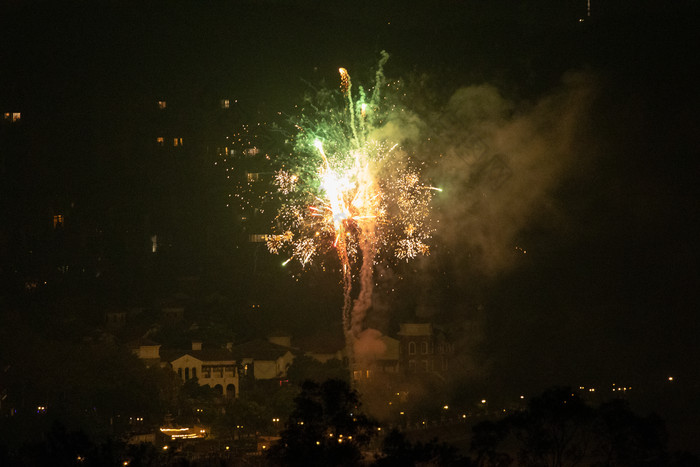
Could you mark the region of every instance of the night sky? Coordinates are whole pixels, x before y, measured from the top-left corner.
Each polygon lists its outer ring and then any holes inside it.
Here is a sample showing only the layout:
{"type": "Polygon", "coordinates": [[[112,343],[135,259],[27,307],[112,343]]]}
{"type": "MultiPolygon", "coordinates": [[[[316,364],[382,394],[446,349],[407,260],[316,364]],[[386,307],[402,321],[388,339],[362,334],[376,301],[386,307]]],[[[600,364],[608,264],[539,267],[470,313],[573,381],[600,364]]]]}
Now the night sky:
{"type": "MultiPolygon", "coordinates": [[[[493,384],[536,389],[551,384],[607,384],[620,380],[651,386],[671,375],[698,389],[700,282],[698,210],[700,145],[698,74],[700,4],[695,1],[592,1],[590,18],[584,1],[364,1],[50,2],[12,0],[0,4],[0,111],[21,109],[23,120],[32,127],[26,161],[3,161],[3,216],[13,219],[3,233],[3,256],[11,258],[11,229],[21,229],[47,198],[77,203],[84,218],[98,224],[125,217],[139,206],[147,165],[132,138],[145,138],[131,117],[146,99],[205,95],[218,88],[239,101],[241,120],[268,121],[298,103],[309,85],[337,87],[337,67],[344,66],[358,79],[370,77],[382,49],[390,54],[386,75],[409,80],[416,96],[410,98],[435,143],[421,146],[433,181],[446,189],[434,202],[438,226],[431,256],[401,267],[381,280],[372,324],[394,333],[402,319],[430,319],[462,331],[458,347],[469,355],[464,368],[493,384]],[[478,146],[505,166],[498,181],[479,173],[467,156],[478,146]]],[[[293,311],[270,310],[270,317],[298,334],[322,333],[314,326],[334,323],[338,296],[306,300],[293,311]]],[[[303,286],[321,290],[336,279],[309,278],[258,285],[282,305],[303,286]]],[[[208,223],[227,224],[218,211],[211,211],[208,223]]]]}

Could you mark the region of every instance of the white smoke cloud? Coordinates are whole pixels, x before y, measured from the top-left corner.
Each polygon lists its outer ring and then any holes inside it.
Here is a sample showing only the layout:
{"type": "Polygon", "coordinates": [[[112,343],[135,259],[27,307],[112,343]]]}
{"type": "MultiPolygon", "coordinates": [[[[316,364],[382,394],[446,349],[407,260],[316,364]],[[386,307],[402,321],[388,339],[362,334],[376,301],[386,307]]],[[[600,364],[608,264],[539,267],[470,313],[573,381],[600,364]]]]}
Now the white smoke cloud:
{"type": "Polygon", "coordinates": [[[436,200],[440,221],[435,241],[454,251],[469,251],[481,272],[490,275],[508,268],[512,263],[518,235],[532,220],[555,214],[548,197],[565,176],[577,152],[577,130],[585,121],[594,86],[588,75],[572,73],[565,76],[560,89],[532,104],[515,104],[503,98],[496,88],[490,85],[471,86],[455,92],[436,123],[439,158],[427,174],[438,183],[443,183],[444,191],[436,200]]]}

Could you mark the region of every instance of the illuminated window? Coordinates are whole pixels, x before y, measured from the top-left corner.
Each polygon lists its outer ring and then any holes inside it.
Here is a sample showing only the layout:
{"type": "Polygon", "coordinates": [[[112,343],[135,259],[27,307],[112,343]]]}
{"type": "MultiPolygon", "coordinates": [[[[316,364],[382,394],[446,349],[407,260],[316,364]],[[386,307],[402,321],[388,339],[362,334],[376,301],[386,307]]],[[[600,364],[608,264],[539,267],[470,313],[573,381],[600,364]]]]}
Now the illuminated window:
{"type": "Polygon", "coordinates": [[[412,355],[416,353],[416,346],[415,342],[409,342],[408,349],[409,355],[412,355]]]}
{"type": "Polygon", "coordinates": [[[158,101],[158,108],[161,110],[165,109],[167,106],[167,105],[166,101],[158,101]]]}
{"type": "Polygon", "coordinates": [[[159,146],[163,146],[164,144],[164,138],[162,137],[157,137],[157,145],[159,146]]]}
{"type": "Polygon", "coordinates": [[[230,103],[229,99],[223,99],[220,101],[220,105],[222,109],[227,109],[230,107],[230,103]]]}
{"type": "Polygon", "coordinates": [[[21,119],[21,113],[17,112],[12,114],[12,121],[15,122],[21,119]]]}
{"type": "Polygon", "coordinates": [[[267,235],[265,234],[253,234],[249,235],[249,242],[254,243],[263,243],[267,241],[267,235]]]}
{"type": "Polygon", "coordinates": [[[4,119],[6,120],[10,120],[11,116],[11,113],[7,112],[5,113],[4,114],[4,119]]]}
{"type": "Polygon", "coordinates": [[[183,139],[181,138],[174,138],[173,141],[173,146],[175,147],[182,146],[183,144],[183,139]]]}
{"type": "Polygon", "coordinates": [[[247,178],[248,182],[254,182],[259,180],[260,178],[260,174],[258,173],[249,173],[251,172],[247,173],[247,178]]]}
{"type": "Polygon", "coordinates": [[[53,218],[53,224],[54,228],[63,227],[64,221],[64,216],[62,215],[54,215],[53,218]]]}
{"type": "Polygon", "coordinates": [[[252,148],[251,148],[244,150],[244,154],[251,156],[257,155],[259,153],[259,149],[254,147],[252,148]]]}

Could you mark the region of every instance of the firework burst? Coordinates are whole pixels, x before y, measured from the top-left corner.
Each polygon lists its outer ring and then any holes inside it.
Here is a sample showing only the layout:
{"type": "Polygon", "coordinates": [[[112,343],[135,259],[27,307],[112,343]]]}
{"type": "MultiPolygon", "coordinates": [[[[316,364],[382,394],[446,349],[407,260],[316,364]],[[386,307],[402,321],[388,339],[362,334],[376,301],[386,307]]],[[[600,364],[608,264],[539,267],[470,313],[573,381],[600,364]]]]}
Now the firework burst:
{"type": "Polygon", "coordinates": [[[308,112],[304,109],[294,125],[298,130],[293,141],[292,158],[275,174],[275,182],[284,202],[276,218],[274,234],[267,236],[267,246],[272,253],[289,255],[287,261],[296,260],[304,267],[334,250],[340,262],[344,289],[343,323],[348,354],[353,364],[353,345],[363,328],[364,317],[371,304],[374,266],[381,259],[409,260],[419,255],[427,255],[432,231],[429,221],[430,203],[434,189],[422,182],[419,169],[396,141],[378,140],[371,135],[389,120],[393,106],[386,110],[382,104],[387,100],[379,94],[386,86],[382,68],[388,57],[384,52],[380,61],[371,95],[359,86],[357,100],[353,96],[352,82],[346,69],[340,68],[341,81],[340,92],[321,92],[316,102],[308,102],[308,112]],[[359,285],[359,292],[353,301],[352,290],[354,282],[359,285]]]}

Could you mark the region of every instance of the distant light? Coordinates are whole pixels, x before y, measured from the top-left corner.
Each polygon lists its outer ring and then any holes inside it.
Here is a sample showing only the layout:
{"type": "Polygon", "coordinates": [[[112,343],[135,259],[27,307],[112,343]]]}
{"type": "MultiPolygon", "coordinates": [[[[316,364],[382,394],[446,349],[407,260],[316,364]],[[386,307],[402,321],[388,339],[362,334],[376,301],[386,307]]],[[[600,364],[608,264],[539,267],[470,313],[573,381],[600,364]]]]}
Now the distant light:
{"type": "Polygon", "coordinates": [[[487,400],[486,402],[486,399],[482,399],[481,402],[482,404],[486,404],[487,400]]]}
{"type": "Polygon", "coordinates": [[[449,406],[448,405],[444,405],[443,408],[444,410],[448,410],[449,408],[449,406]]]}
{"type": "Polygon", "coordinates": [[[668,381],[672,381],[675,379],[671,376],[669,376],[668,379],[668,381]]]}
{"type": "Polygon", "coordinates": [[[524,399],[524,395],[522,395],[521,394],[520,399],[524,399]]]}

